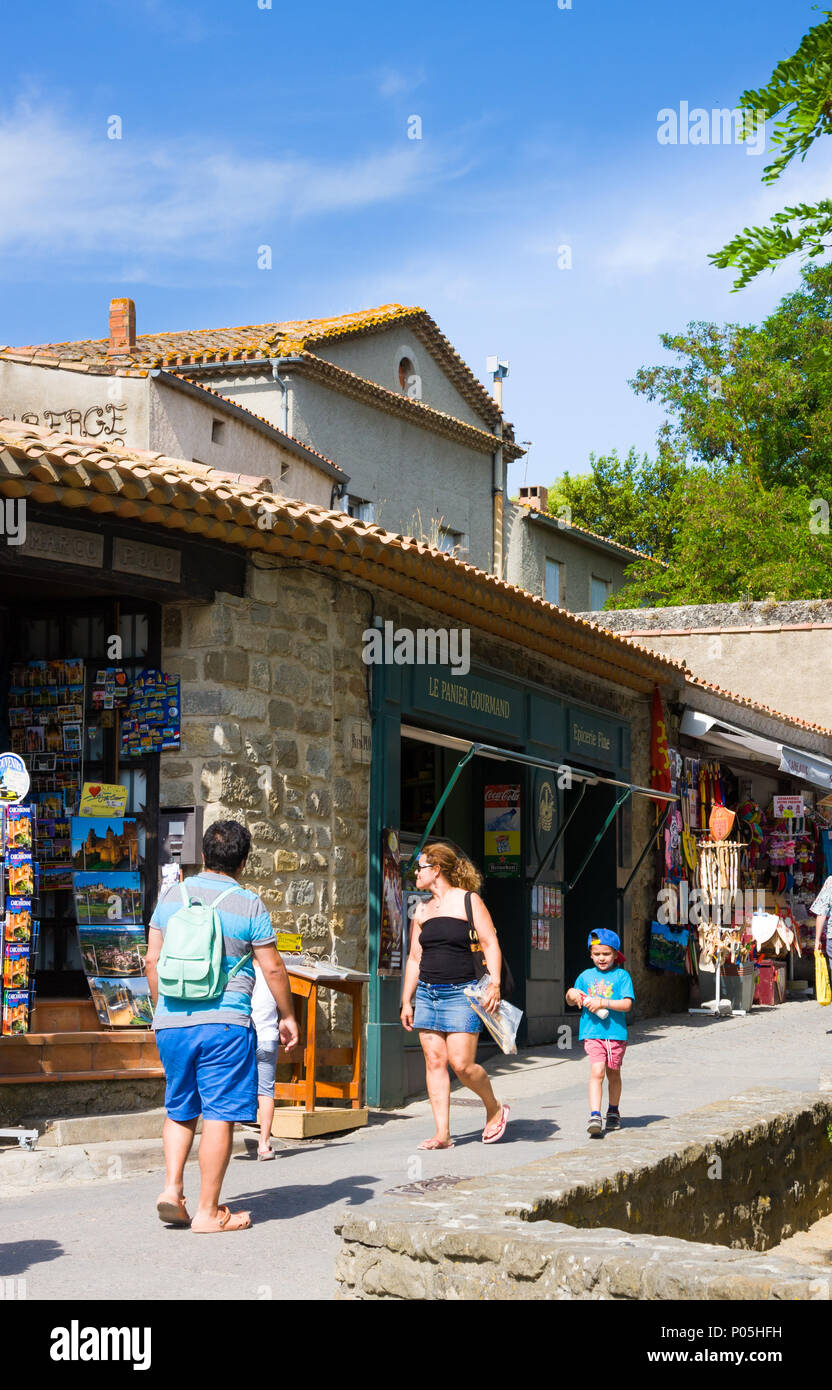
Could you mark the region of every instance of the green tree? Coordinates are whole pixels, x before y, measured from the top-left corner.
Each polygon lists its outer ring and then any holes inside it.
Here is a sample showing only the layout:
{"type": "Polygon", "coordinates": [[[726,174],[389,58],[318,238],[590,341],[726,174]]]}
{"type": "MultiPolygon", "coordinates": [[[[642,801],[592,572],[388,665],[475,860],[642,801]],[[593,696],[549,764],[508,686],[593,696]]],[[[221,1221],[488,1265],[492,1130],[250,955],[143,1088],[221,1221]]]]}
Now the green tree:
{"type": "Polygon", "coordinates": [[[632,447],[622,460],[615,449],[608,455],[590,454],[590,474],[571,475],[567,472],[550,488],[548,503],[550,513],[616,542],[661,560],[670,550],[674,526],[670,502],[676,482],[684,473],[684,462],[678,455],[666,429],[659,435],[657,459],[645,455],[639,458],[632,447]]]}
{"type": "MultiPolygon", "coordinates": [[[[795,53],[778,64],[765,88],[743,92],[739,105],[745,116],[745,130],[756,129],[758,121],[779,118],[770,138],[778,153],[763,171],[763,183],[775,184],[797,154],[803,160],[816,139],[832,130],[832,11],[823,11],[825,19],[806,33],[795,53]]],[[[734,292],[746,285],[764,270],[770,269],[797,251],[812,259],[823,254],[832,240],[832,199],[823,199],[814,204],[796,204],[776,213],[768,224],[745,229],[709,258],[718,268],[733,267],[739,272],[734,282],[734,292]]]]}
{"type": "Polygon", "coordinates": [[[641,369],[630,385],[648,399],[661,401],[669,412],[667,441],[676,452],[715,471],[740,463],[762,487],[797,484],[828,494],[832,486],[832,264],[805,268],[800,289],[785,298],[760,326],[689,324],[685,333],[661,335],[662,346],[681,360],[677,363],[641,369]]]}
{"type": "Polygon", "coordinates": [[[762,600],[773,594],[778,600],[823,598],[829,596],[832,571],[832,541],[829,534],[828,508],[803,485],[765,488],[733,463],[717,474],[703,466],[690,469],[677,483],[670,503],[678,521],[665,567],[641,559],[626,569],[627,586],[609,598],[606,608],[623,608],[762,600]]]}

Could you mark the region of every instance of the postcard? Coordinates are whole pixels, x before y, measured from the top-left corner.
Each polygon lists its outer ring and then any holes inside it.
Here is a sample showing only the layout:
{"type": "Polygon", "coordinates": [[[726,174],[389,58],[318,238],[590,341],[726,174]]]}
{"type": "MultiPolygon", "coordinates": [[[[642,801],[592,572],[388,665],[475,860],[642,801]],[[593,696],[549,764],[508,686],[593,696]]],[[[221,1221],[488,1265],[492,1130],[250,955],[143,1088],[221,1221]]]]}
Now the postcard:
{"type": "Polygon", "coordinates": [[[4,989],[25,989],[29,982],[29,966],[30,948],[28,944],[7,944],[4,949],[3,968],[3,983],[4,989]]]}
{"type": "Polygon", "coordinates": [[[81,749],[81,724],[77,723],[67,723],[63,725],[63,748],[65,752],[73,752],[80,753],[81,749]]]}
{"type": "Polygon", "coordinates": [[[6,858],[8,881],[9,896],[31,896],[33,892],[34,881],[33,860],[31,851],[14,850],[8,852],[6,858]]]}
{"type": "Polygon", "coordinates": [[[31,937],[32,920],[31,899],[22,897],[9,897],[6,899],[4,935],[6,943],[27,944],[31,937]]]}
{"type": "Polygon", "coordinates": [[[85,871],[73,873],[73,887],[76,909],[76,918],[79,925],[93,926],[125,923],[139,926],[142,922],[141,880],[139,871],[110,873],[92,872],[85,871]]]}
{"type": "Polygon", "coordinates": [[[139,863],[137,821],[133,818],[123,818],[98,815],[94,816],[73,816],[71,822],[72,862],[76,870],[104,870],[108,871],[138,869],[139,863]]]}
{"type": "Polygon", "coordinates": [[[28,1032],[29,994],[28,988],[23,990],[4,990],[3,995],[2,1022],[2,1035],[10,1037],[28,1032]]]}
{"type": "Polygon", "coordinates": [[[144,927],[122,926],[112,927],[92,927],[79,926],[80,947],[85,971],[88,975],[107,978],[116,977],[136,977],[145,975],[145,957],[147,946],[144,927]]]}
{"type": "Polygon", "coordinates": [[[99,1019],[113,1027],[151,1027],[153,1019],[153,1010],[147,979],[143,977],[90,977],[88,981],[99,1019]]]}

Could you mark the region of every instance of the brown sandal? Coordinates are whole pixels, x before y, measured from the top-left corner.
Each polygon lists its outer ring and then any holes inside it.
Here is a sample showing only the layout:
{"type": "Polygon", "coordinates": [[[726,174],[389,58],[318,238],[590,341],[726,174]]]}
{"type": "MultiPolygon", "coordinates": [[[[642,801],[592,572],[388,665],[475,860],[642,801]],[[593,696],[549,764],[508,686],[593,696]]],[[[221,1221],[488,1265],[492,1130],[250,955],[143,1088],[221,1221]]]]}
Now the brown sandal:
{"type": "Polygon", "coordinates": [[[250,1213],[244,1211],[231,1213],[227,1206],[218,1206],[217,1218],[219,1223],[215,1226],[199,1228],[191,1224],[191,1229],[197,1233],[215,1233],[247,1229],[251,1227],[250,1213]]]}

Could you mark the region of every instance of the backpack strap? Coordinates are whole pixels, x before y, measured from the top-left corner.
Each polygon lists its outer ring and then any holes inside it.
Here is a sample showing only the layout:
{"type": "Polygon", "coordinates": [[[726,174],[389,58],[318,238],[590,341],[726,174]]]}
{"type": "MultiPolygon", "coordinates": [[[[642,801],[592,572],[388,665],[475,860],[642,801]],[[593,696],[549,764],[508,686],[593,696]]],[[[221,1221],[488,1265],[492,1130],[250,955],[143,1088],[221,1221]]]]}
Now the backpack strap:
{"type": "MultiPolygon", "coordinates": [[[[250,950],[226,973],[226,983],[232,979],[241,968],[253,958],[253,951],[250,950]]],[[[239,885],[235,884],[222,892],[214,901],[211,905],[212,910],[217,908],[223,900],[236,890],[239,885]]]]}

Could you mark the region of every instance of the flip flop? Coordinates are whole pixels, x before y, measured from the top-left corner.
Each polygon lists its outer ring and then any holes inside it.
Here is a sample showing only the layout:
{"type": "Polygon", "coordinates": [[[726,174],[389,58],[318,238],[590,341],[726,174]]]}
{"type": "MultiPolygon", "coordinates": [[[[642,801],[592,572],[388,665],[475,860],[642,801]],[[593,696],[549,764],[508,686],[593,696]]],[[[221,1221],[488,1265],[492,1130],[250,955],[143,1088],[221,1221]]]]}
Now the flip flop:
{"type": "Polygon", "coordinates": [[[510,1115],[510,1106],[503,1105],[499,1126],[493,1134],[487,1134],[488,1126],[485,1127],[482,1133],[482,1142],[486,1144],[491,1144],[500,1140],[504,1134],[510,1115]]]}
{"type": "Polygon", "coordinates": [[[244,1211],[231,1213],[227,1206],[218,1206],[218,1225],[207,1228],[198,1228],[191,1224],[191,1229],[197,1233],[216,1233],[247,1229],[251,1227],[250,1213],[244,1211]]]}
{"type": "Polygon", "coordinates": [[[270,1149],[266,1150],[258,1150],[258,1161],[267,1161],[276,1159],[274,1151],[270,1149]]]}
{"type": "Polygon", "coordinates": [[[173,1202],[161,1197],[157,1202],[156,1207],[159,1218],[163,1223],[174,1226],[186,1227],[191,1225],[191,1219],[188,1215],[184,1198],[179,1202],[173,1202]]]}
{"type": "Polygon", "coordinates": [[[421,1150],[426,1150],[430,1151],[450,1149],[456,1146],[453,1140],[445,1144],[430,1140],[425,1140],[416,1147],[421,1150]]]}

